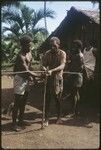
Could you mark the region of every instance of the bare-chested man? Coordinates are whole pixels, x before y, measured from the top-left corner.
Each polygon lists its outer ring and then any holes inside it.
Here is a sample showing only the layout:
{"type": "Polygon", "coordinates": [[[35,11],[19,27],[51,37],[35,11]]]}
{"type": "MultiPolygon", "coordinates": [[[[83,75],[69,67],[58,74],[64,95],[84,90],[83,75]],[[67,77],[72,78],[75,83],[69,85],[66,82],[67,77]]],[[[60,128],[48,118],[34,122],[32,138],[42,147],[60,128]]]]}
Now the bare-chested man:
{"type": "Polygon", "coordinates": [[[84,64],[84,59],[82,51],[82,42],[79,40],[74,40],[73,42],[73,46],[71,51],[70,54],[70,62],[68,68],[69,71],[75,73],[73,74],[69,74],[67,78],[67,91],[68,89],[71,93],[72,105],[71,110],[74,116],[77,115],[78,115],[78,104],[80,97],[79,93],[79,89],[80,89],[83,83],[83,76],[82,72],[83,74],[84,64]]]}
{"type": "Polygon", "coordinates": [[[45,121],[44,125],[47,126],[48,126],[49,118],[49,111],[51,99],[53,97],[55,99],[57,112],[58,116],[57,117],[57,123],[61,123],[61,97],[63,89],[63,71],[65,66],[66,60],[66,53],[62,50],[59,48],[60,44],[60,40],[56,37],[52,37],[50,40],[51,50],[48,50],[45,54],[43,60],[43,66],[44,70],[47,70],[48,68],[48,72],[47,72],[49,75],[47,83],[46,93],[46,97],[45,114],[45,121]]]}
{"type": "Polygon", "coordinates": [[[28,81],[31,80],[35,79],[35,75],[36,76],[38,75],[36,74],[32,72],[31,73],[32,68],[31,66],[32,56],[30,48],[32,40],[29,36],[26,35],[24,36],[20,39],[21,49],[21,50],[18,55],[16,59],[14,68],[14,72],[25,71],[27,71],[27,73],[17,74],[14,76],[14,93],[15,97],[14,106],[12,114],[13,128],[13,130],[17,131],[22,128],[20,127],[24,125],[25,125],[23,120],[25,107],[28,94],[27,88],[28,84],[28,81]],[[18,124],[17,121],[17,117],[18,119],[18,124]],[[19,110],[19,114],[18,116],[18,112],[19,110]]]}

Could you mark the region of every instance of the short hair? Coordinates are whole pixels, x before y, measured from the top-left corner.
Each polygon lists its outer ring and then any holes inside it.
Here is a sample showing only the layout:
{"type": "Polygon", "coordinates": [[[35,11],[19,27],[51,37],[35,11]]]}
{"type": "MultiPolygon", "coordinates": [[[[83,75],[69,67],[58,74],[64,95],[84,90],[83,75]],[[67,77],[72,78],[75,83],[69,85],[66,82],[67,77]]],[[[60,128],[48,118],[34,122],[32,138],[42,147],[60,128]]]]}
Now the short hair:
{"type": "Polygon", "coordinates": [[[56,41],[60,46],[60,39],[57,37],[51,37],[50,39],[50,43],[52,41],[56,41]]]}
{"type": "Polygon", "coordinates": [[[78,47],[82,49],[83,47],[83,42],[82,44],[81,40],[75,40],[72,42],[78,46],[78,47]]]}
{"type": "Polygon", "coordinates": [[[97,45],[97,42],[94,40],[89,40],[89,44],[94,47],[98,46],[97,45]]]}
{"type": "Polygon", "coordinates": [[[32,42],[32,38],[29,36],[27,35],[25,35],[21,37],[20,39],[20,43],[23,47],[24,43],[26,45],[28,43],[32,42]]]}

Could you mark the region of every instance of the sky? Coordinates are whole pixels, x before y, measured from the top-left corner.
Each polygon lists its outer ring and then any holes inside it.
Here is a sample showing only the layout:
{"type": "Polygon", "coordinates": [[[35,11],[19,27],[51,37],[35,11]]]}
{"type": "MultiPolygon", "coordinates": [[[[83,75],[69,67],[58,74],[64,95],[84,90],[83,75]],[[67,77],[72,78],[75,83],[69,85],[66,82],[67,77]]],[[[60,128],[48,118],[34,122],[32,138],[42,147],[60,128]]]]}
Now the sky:
{"type": "MultiPolygon", "coordinates": [[[[60,24],[67,14],[67,11],[70,10],[71,7],[73,6],[78,9],[89,10],[93,11],[94,9],[94,11],[99,10],[99,3],[96,3],[93,7],[93,4],[89,1],[80,1],[82,2],[78,1],[47,1],[46,5],[48,6],[46,7],[54,11],[55,11],[56,15],[55,13],[55,19],[47,18],[47,28],[50,35],[52,31],[53,32],[60,24]]],[[[44,1],[37,1],[39,2],[34,1],[30,1],[24,2],[23,0],[23,3],[27,6],[36,10],[39,10],[40,8],[44,8],[44,1]]],[[[46,26],[44,24],[44,20],[43,20],[39,22],[38,25],[38,26],[42,27],[46,26]]]]}

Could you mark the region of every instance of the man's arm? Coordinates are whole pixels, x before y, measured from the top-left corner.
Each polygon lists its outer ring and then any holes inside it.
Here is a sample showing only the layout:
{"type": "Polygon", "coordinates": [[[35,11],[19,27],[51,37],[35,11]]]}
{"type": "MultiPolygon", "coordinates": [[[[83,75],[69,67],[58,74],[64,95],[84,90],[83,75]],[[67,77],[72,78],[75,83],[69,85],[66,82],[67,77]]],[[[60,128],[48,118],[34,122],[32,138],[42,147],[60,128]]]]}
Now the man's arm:
{"type": "Polygon", "coordinates": [[[47,71],[48,63],[48,56],[47,52],[46,52],[42,59],[42,65],[41,69],[44,71],[47,71]]]}
{"type": "Polygon", "coordinates": [[[97,49],[95,48],[93,48],[92,52],[95,58],[97,55],[97,49]]]}
{"type": "Polygon", "coordinates": [[[82,53],[82,56],[79,56],[80,64],[78,67],[78,71],[81,72],[83,71],[84,67],[84,58],[82,53]]]}
{"type": "Polygon", "coordinates": [[[20,57],[19,55],[22,66],[23,71],[27,71],[27,73],[28,75],[33,77],[38,76],[37,74],[32,72],[33,71],[30,71],[27,64],[25,60],[25,56],[24,58],[21,54],[20,57]]]}
{"type": "Polygon", "coordinates": [[[66,60],[66,53],[64,51],[61,56],[61,58],[60,65],[57,67],[48,71],[49,75],[50,74],[53,72],[55,72],[63,70],[65,66],[66,60]]]}

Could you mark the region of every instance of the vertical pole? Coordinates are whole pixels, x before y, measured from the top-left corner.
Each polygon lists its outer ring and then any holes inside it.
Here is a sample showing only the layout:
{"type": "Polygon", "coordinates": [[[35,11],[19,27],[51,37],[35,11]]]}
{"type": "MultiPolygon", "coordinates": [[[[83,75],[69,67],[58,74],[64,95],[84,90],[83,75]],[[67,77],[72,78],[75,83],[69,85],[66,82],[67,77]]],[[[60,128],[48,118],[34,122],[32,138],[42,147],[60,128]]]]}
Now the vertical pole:
{"type": "MultiPolygon", "coordinates": [[[[46,14],[46,0],[44,2],[44,18],[45,28],[47,31],[47,27],[46,14]]],[[[47,32],[46,34],[46,39],[47,37],[47,32]]]]}
{"type": "Polygon", "coordinates": [[[45,107],[46,95],[46,90],[47,80],[47,76],[45,77],[44,86],[44,95],[43,104],[42,117],[42,128],[41,126],[42,130],[44,128],[44,124],[45,112],[45,107]]]}

